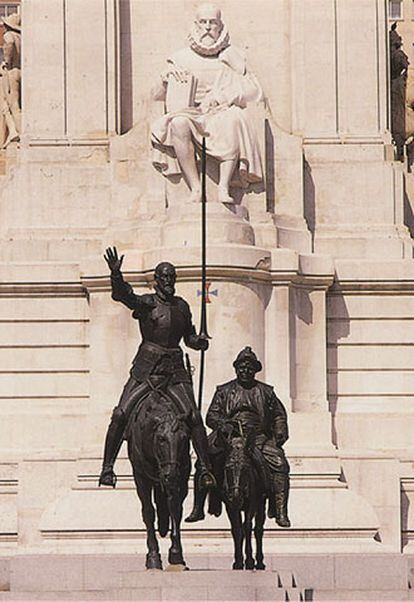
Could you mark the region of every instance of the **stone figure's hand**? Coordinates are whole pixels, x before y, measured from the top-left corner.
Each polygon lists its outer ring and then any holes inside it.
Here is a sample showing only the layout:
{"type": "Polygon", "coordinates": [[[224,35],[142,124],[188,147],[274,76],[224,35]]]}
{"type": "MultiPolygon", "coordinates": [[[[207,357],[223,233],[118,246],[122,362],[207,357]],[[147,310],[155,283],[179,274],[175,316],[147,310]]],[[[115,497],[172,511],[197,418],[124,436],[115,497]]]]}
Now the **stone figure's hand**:
{"type": "Polygon", "coordinates": [[[200,108],[202,113],[206,113],[215,108],[219,105],[219,103],[214,97],[212,94],[207,94],[204,98],[200,104],[200,108]]]}
{"type": "Polygon", "coordinates": [[[111,273],[115,273],[120,272],[124,256],[118,257],[118,253],[116,247],[113,247],[113,249],[107,248],[105,253],[104,258],[107,263],[111,273]]]}
{"type": "Polygon", "coordinates": [[[190,73],[186,70],[178,67],[173,64],[168,70],[161,75],[161,77],[164,83],[168,83],[168,79],[171,77],[177,81],[182,83],[186,83],[190,77],[190,73]]]}

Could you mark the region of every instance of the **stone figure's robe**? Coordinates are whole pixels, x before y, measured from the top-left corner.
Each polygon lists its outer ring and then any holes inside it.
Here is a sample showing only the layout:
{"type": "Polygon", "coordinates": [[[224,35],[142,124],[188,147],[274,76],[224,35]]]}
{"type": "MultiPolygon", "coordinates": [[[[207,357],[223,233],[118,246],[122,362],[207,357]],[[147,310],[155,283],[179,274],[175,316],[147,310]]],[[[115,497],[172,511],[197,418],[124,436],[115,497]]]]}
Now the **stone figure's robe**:
{"type": "MultiPolygon", "coordinates": [[[[153,163],[166,177],[182,173],[176,158],[171,139],[171,123],[175,116],[185,117],[190,125],[193,139],[197,145],[201,146],[203,134],[207,133],[206,144],[207,154],[219,161],[238,160],[238,165],[232,183],[247,187],[249,183],[260,182],[263,178],[261,158],[256,133],[246,111],[247,102],[260,102],[263,95],[262,90],[253,74],[247,71],[244,55],[230,45],[217,56],[207,57],[199,54],[190,48],[184,48],[173,55],[168,62],[173,65],[192,74],[197,80],[194,106],[167,113],[152,124],[152,142],[154,150],[153,163]],[[220,104],[216,107],[206,111],[202,101],[210,97],[220,104]]],[[[152,91],[155,100],[165,100],[166,86],[162,83],[152,91]]]]}

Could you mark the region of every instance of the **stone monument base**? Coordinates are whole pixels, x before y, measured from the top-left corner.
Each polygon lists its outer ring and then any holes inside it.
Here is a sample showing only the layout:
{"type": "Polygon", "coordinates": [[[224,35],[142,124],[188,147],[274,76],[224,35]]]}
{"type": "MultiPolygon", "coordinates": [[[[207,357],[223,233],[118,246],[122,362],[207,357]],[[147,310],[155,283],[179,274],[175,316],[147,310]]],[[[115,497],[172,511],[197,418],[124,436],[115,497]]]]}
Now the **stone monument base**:
{"type": "Polygon", "coordinates": [[[414,562],[412,558],[403,558],[398,555],[384,556],[330,555],[311,556],[306,554],[294,555],[273,554],[265,556],[266,571],[234,571],[230,570],[231,556],[201,554],[188,557],[187,562],[191,570],[180,573],[165,571],[146,571],[142,568],[145,561],[144,556],[135,554],[66,555],[62,556],[39,554],[2,559],[0,566],[0,600],[100,600],[105,601],[148,600],[252,601],[298,601],[389,600],[395,601],[412,599],[409,588],[409,578],[414,562]]]}

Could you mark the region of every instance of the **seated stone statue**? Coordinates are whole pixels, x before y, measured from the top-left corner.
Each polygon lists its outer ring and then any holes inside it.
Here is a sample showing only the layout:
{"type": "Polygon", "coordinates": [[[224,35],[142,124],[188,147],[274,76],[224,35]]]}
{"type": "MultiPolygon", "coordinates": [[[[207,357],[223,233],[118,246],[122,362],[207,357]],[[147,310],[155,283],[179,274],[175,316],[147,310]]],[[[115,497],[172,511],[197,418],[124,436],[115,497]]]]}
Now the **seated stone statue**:
{"type": "Polygon", "coordinates": [[[207,155],[217,160],[220,165],[218,200],[224,203],[234,203],[229,191],[231,183],[244,187],[263,180],[262,165],[256,134],[246,112],[247,103],[260,101],[263,95],[261,88],[253,74],[248,71],[243,53],[231,45],[228,31],[221,18],[221,11],[213,4],[204,4],[198,9],[193,30],[189,37],[189,47],[179,50],[168,59],[168,68],[153,91],[154,100],[167,100],[167,113],[152,124],[153,165],[167,177],[183,175],[191,191],[191,201],[200,201],[201,189],[195,151],[201,149],[202,137],[206,135],[206,147],[207,155]],[[184,93],[177,92],[182,103],[169,108],[169,87],[179,90],[183,87],[184,93]]]}
{"type": "MultiPolygon", "coordinates": [[[[238,355],[233,364],[237,378],[225,384],[218,386],[207,414],[206,423],[213,431],[209,436],[209,454],[219,490],[223,480],[223,473],[225,458],[224,438],[231,435],[239,429],[252,438],[251,454],[255,466],[263,482],[269,501],[268,516],[275,519],[278,526],[291,527],[287,511],[289,488],[289,466],[282,447],[288,438],[287,416],[283,404],[276,396],[272,387],[255,379],[255,374],[263,369],[260,362],[250,347],[246,347],[238,355]]],[[[198,468],[196,463],[194,507],[190,515],[186,518],[186,522],[195,522],[204,519],[204,505],[207,493],[199,487],[198,468]]],[[[218,515],[221,510],[219,501],[213,499],[213,508],[210,499],[210,513],[218,515]]]]}

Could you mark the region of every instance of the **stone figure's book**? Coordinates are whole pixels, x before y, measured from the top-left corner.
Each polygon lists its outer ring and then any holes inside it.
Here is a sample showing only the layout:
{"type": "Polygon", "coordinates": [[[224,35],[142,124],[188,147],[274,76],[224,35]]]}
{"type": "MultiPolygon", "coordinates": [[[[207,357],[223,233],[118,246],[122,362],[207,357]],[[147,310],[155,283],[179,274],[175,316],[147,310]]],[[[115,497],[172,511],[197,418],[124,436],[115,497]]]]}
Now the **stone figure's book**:
{"type": "Polygon", "coordinates": [[[197,79],[190,74],[185,82],[177,81],[174,77],[169,76],[166,95],[166,108],[167,112],[173,112],[182,110],[194,106],[197,83],[197,79]]]}

